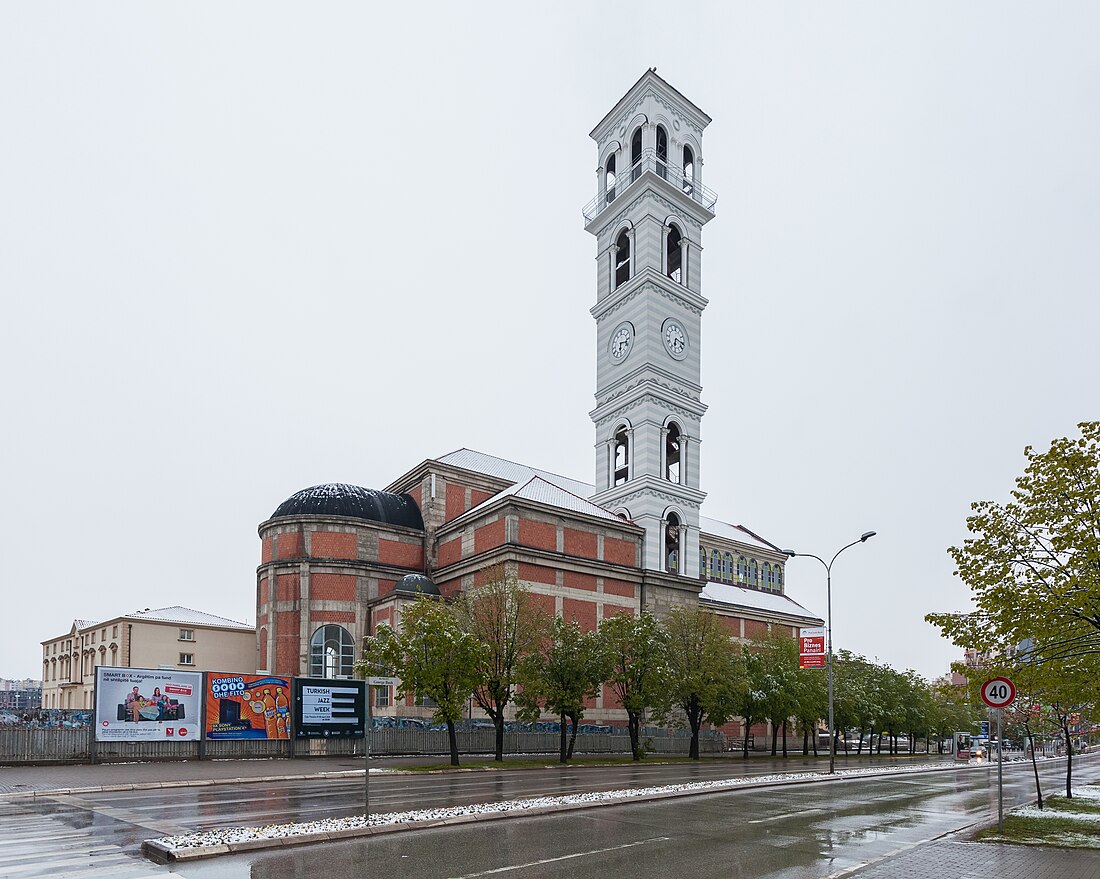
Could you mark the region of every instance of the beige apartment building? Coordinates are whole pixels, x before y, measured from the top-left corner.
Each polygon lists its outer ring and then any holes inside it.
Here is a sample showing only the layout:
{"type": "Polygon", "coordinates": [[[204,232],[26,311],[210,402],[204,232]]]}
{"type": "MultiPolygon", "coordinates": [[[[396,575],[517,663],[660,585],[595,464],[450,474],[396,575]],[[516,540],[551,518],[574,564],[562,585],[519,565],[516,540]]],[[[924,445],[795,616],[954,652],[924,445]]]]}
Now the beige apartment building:
{"type": "Polygon", "coordinates": [[[102,666],[252,673],[256,668],[256,631],[254,626],[181,606],[147,609],[101,621],[75,619],[68,633],[43,641],[42,708],[92,708],[96,666],[102,666]]]}

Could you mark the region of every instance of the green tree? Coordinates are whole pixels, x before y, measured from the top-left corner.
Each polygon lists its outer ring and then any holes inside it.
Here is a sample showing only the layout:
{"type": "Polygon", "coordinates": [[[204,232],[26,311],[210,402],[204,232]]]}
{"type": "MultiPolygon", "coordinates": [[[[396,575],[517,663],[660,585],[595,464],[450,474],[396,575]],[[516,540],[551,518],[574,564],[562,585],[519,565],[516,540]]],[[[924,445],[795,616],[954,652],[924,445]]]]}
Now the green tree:
{"type": "Polygon", "coordinates": [[[735,713],[742,719],[744,734],[742,742],[743,757],[747,758],[752,725],[766,719],[767,705],[767,687],[765,663],[757,648],[750,644],[741,644],[741,649],[737,659],[738,673],[737,678],[738,682],[734,694],[735,713]]]}
{"type": "Polygon", "coordinates": [[[633,759],[638,762],[644,756],[640,741],[641,719],[644,711],[660,703],[667,659],[667,633],[651,614],[644,612],[637,617],[620,614],[603,620],[599,625],[598,634],[606,658],[608,674],[607,682],[626,711],[633,759]]]}
{"type": "Polygon", "coordinates": [[[675,709],[682,711],[691,731],[689,757],[699,759],[699,738],[703,721],[720,726],[728,721],[735,711],[739,669],[736,659],[736,649],[728,634],[723,630],[716,614],[699,608],[684,609],[678,608],[672,611],[664,623],[668,638],[664,698],[658,706],[658,716],[668,719],[675,709]]]}
{"type": "Polygon", "coordinates": [[[1055,439],[1044,453],[1029,446],[1023,452],[1028,463],[1007,504],[983,500],[972,505],[966,525],[970,535],[960,547],[949,548],[958,575],[971,591],[976,611],[966,614],[935,613],[926,616],[953,644],[1010,656],[1020,644],[1031,642],[1034,654],[1047,662],[1100,652],[1100,422],[1079,423],[1080,437],[1055,439]]]}
{"type": "Polygon", "coordinates": [[[558,716],[560,725],[560,762],[565,763],[572,756],[580,720],[583,716],[586,700],[596,696],[606,676],[605,662],[599,639],[595,632],[583,632],[575,621],[554,618],[547,634],[538,648],[521,659],[517,671],[518,692],[515,698],[522,718],[537,720],[543,709],[558,716]],[[571,736],[566,744],[566,718],[571,722],[571,736]]]}
{"type": "Polygon", "coordinates": [[[497,565],[487,571],[485,583],[463,593],[454,606],[454,613],[461,627],[476,638],[485,648],[478,652],[477,683],[473,691],[474,702],[492,719],[495,731],[495,761],[503,762],[505,712],[514,695],[518,665],[523,656],[537,648],[548,623],[547,616],[534,601],[532,595],[504,565],[497,565]]]}
{"type": "Polygon", "coordinates": [[[411,692],[435,702],[433,720],[447,724],[451,765],[459,766],[455,724],[461,720],[468,698],[480,681],[479,670],[483,665],[485,647],[471,634],[462,629],[451,610],[444,602],[421,596],[401,613],[399,632],[383,624],[376,634],[365,639],[362,659],[356,666],[357,675],[364,677],[384,671],[401,679],[396,693],[400,699],[411,692]]]}
{"type": "Polygon", "coordinates": [[[796,701],[795,715],[803,736],[803,754],[808,756],[811,740],[815,757],[818,753],[817,744],[817,731],[820,720],[827,717],[828,705],[827,676],[826,670],[822,668],[798,668],[795,673],[796,701]]]}
{"type": "Polygon", "coordinates": [[[772,723],[771,755],[776,757],[778,736],[781,728],[784,732],[782,748],[783,756],[787,757],[786,738],[786,726],[788,719],[796,713],[798,705],[797,673],[798,669],[798,646],[794,638],[778,630],[773,630],[766,637],[755,642],[762,665],[760,682],[764,695],[763,705],[765,717],[772,723]]]}

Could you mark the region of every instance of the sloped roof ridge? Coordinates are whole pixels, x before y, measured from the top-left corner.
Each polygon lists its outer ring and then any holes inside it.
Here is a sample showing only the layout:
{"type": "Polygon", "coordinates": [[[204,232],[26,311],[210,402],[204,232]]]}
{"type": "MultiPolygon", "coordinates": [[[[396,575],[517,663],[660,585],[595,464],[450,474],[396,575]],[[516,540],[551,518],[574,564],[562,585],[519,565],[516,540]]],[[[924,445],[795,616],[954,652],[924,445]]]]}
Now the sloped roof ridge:
{"type": "Polygon", "coordinates": [[[576,494],[562,486],[545,479],[536,473],[536,474],[524,484],[524,488],[536,480],[578,500],[584,504],[616,518],[620,518],[606,508],[600,505],[595,503],[589,499],[576,494]]]}
{"type": "Polygon", "coordinates": [[[586,484],[584,480],[580,480],[573,477],[536,467],[506,458],[466,447],[462,447],[446,454],[435,460],[446,463],[444,459],[460,452],[467,452],[506,463],[521,468],[531,471],[536,475],[547,474],[573,483],[586,484]]]}
{"type": "Polygon", "coordinates": [[[181,622],[252,629],[254,627],[242,622],[184,606],[176,605],[161,608],[147,609],[126,614],[124,618],[143,619],[173,622],[181,622]]]}

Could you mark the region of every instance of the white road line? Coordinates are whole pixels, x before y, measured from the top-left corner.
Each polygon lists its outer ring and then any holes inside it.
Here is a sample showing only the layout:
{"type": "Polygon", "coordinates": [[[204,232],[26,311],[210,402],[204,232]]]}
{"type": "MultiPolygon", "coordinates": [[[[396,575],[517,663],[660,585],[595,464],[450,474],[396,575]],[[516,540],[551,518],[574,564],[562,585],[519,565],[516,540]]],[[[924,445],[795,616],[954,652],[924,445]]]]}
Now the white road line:
{"type": "Polygon", "coordinates": [[[670,837],[661,836],[601,849],[575,853],[554,858],[543,859],[523,864],[513,865],[465,875],[454,879],[475,879],[479,877],[508,872],[561,861],[616,851],[660,841],[668,841],[670,837]]]}
{"type": "Polygon", "coordinates": [[[821,808],[811,808],[788,813],[773,815],[764,818],[756,819],[745,822],[747,824],[755,824],[772,822],[794,817],[799,817],[824,812],[825,810],[821,808]]]}

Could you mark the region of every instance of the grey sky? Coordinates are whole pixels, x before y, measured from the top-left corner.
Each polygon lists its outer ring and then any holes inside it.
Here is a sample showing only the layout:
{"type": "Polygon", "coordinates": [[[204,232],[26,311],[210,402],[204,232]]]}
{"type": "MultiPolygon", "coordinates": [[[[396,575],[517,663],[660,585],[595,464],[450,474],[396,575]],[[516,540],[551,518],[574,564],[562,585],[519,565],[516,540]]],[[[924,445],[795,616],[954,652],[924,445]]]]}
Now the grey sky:
{"type": "MultiPolygon", "coordinates": [[[[962,539],[969,502],[1008,495],[1027,443],[1040,445],[1097,415],[1097,263],[1100,211],[1100,11],[1095,4],[657,4],[621,4],[358,4],[292,5],[7,4],[0,9],[0,322],[3,597],[0,677],[39,676],[41,640],[65,632],[75,616],[97,618],[177,603],[254,622],[257,525],[296,489],[329,480],[381,487],[420,461],[465,446],[588,480],[593,472],[595,242],[583,230],[580,209],[595,193],[596,150],[586,133],[649,65],[714,118],[704,140],[705,182],[719,193],[718,218],[704,230],[703,473],[707,515],[744,524],[778,544],[826,555],[869,528],[880,535],[838,561],[834,579],[835,644],[934,676],[958,653],[921,620],[925,612],[968,607],[944,548],[962,539]]],[[[809,559],[788,567],[790,595],[824,613],[824,571],[809,559]]]]}

